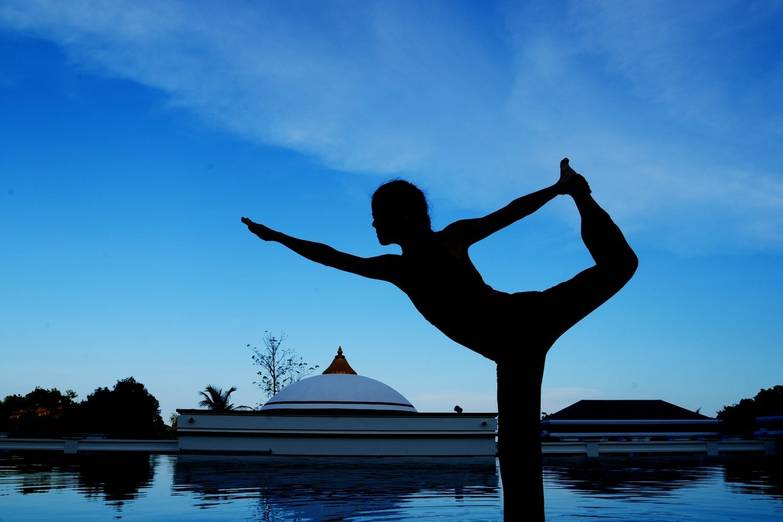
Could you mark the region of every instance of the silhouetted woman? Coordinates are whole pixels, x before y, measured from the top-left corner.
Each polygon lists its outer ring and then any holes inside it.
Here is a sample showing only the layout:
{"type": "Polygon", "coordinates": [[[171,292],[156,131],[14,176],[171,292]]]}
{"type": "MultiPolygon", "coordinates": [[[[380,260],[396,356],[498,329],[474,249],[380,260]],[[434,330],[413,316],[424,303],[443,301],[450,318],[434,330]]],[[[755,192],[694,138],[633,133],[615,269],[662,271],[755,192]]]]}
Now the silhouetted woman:
{"type": "Polygon", "coordinates": [[[243,217],[242,222],[262,240],[276,241],[312,261],[370,278],[388,281],[405,292],[422,315],[451,339],[494,361],[497,366],[497,394],[499,418],[499,454],[504,493],[504,519],[517,521],[544,521],[544,512],[539,423],[541,385],[546,354],[557,338],[622,288],[635,272],[639,261],[619,229],[593,199],[587,181],[574,171],[565,158],[560,165],[560,179],[552,186],[519,198],[485,217],[455,221],[440,231],[432,231],[425,196],[415,185],[403,180],[392,181],[379,187],[372,199],[373,226],[382,245],[399,244],[403,254],[363,258],[338,251],[326,245],[294,238],[243,217]],[[468,256],[470,246],[535,211],[558,195],[572,196],[581,217],[581,235],[596,264],[569,280],[544,291],[508,293],[487,286],[468,256]]]}

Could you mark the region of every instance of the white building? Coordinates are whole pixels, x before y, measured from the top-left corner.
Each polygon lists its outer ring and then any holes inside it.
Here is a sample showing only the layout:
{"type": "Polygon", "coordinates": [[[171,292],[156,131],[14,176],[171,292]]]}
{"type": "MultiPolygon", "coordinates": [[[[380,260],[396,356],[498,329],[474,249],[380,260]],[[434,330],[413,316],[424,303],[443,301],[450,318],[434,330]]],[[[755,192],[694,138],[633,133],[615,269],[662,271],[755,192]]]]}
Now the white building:
{"type": "Polygon", "coordinates": [[[184,409],[178,411],[177,429],[181,453],[254,455],[288,459],[302,457],[383,458],[393,462],[404,460],[447,462],[455,461],[493,465],[495,457],[496,413],[421,413],[401,394],[391,387],[377,380],[358,375],[347,362],[340,347],[333,361],[322,375],[307,378],[290,385],[274,396],[259,411],[238,411],[220,412],[184,409]]]}

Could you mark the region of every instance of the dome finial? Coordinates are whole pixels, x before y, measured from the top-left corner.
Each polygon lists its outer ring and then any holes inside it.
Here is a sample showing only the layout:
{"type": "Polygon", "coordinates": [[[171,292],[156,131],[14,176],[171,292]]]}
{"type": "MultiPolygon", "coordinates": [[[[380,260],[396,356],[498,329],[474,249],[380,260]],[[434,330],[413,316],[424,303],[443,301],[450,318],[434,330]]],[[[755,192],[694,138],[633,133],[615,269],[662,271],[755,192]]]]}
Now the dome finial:
{"type": "Polygon", "coordinates": [[[336,355],[331,363],[323,372],[323,374],[345,374],[358,375],[349,364],[345,357],[341,346],[339,346],[336,355]]]}

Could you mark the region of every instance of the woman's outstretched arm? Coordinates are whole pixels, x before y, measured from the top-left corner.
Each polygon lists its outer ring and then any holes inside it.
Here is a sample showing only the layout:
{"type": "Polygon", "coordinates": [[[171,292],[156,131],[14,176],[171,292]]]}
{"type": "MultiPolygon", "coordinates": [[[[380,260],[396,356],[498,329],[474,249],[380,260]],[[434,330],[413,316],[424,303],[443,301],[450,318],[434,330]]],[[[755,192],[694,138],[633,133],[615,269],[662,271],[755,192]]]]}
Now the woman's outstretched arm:
{"type": "Polygon", "coordinates": [[[480,218],[467,219],[454,222],[443,231],[465,243],[469,246],[529,215],[536,211],[559,194],[555,185],[551,186],[516,199],[504,207],[480,218]]]}
{"type": "Polygon", "coordinates": [[[504,207],[481,218],[467,219],[455,222],[448,226],[444,231],[457,240],[469,246],[508,226],[517,221],[535,212],[558,195],[569,193],[572,183],[570,175],[567,171],[568,159],[564,158],[561,162],[561,175],[559,180],[551,186],[518,198],[504,207]]]}
{"type": "Polygon", "coordinates": [[[242,217],[241,221],[247,226],[250,231],[265,241],[274,241],[279,243],[305,258],[318,263],[369,278],[392,281],[395,272],[394,267],[397,256],[391,254],[367,258],[356,256],[339,251],[325,244],[299,239],[254,222],[248,218],[242,217]]]}

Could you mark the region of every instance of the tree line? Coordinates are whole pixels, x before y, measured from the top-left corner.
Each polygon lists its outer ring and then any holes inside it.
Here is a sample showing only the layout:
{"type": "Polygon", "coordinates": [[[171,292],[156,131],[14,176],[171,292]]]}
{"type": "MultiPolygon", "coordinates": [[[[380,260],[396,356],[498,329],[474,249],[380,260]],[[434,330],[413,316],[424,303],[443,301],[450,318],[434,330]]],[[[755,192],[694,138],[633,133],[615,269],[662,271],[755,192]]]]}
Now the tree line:
{"type": "Polygon", "coordinates": [[[762,389],[752,398],[743,398],[738,403],[726,406],[717,413],[717,418],[721,420],[722,431],[750,438],[759,427],[756,421],[756,417],[771,416],[783,416],[783,385],[777,385],[770,388],[762,389]]]}
{"type": "Polygon", "coordinates": [[[117,381],[112,388],[98,387],[82,401],[76,401],[77,394],[71,390],[61,391],[55,388],[48,389],[37,387],[26,395],[8,395],[0,404],[0,432],[5,432],[12,437],[59,437],[71,435],[98,433],[114,438],[166,438],[175,436],[173,432],[162,420],[158,400],[139,382],[132,377],[117,381]]]}

